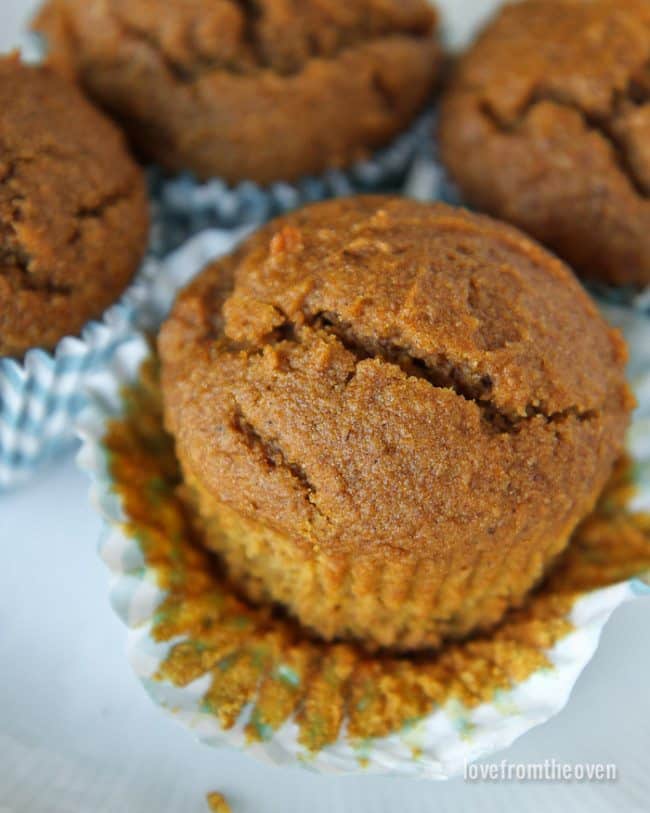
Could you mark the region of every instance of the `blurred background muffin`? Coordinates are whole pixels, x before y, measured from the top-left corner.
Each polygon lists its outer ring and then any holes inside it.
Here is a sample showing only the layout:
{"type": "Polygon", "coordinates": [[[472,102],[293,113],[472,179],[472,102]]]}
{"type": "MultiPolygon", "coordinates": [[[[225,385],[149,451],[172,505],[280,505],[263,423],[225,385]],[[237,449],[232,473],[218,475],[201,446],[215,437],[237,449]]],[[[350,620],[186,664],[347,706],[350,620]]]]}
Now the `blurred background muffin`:
{"type": "Polygon", "coordinates": [[[649,0],[531,0],[505,6],[459,61],[441,110],[440,149],[442,158],[467,203],[520,226],[566,259],[583,277],[608,283],[644,285],[650,283],[650,16],[649,0]]]}
{"type": "Polygon", "coordinates": [[[138,269],[148,238],[148,206],[143,175],[127,151],[123,138],[116,126],[90,104],[77,89],[47,69],[24,66],[17,57],[0,58],[0,356],[22,357],[29,348],[39,347],[50,351],[62,337],[78,334],[86,322],[101,315],[119,297],[138,269]]]}
{"type": "Polygon", "coordinates": [[[436,14],[426,0],[307,0],[297,3],[286,0],[264,0],[252,4],[219,0],[48,0],[33,26],[47,37],[51,65],[79,82],[87,94],[120,122],[144,159],[156,162],[170,172],[189,170],[200,178],[220,177],[231,183],[249,179],[263,184],[278,180],[291,181],[335,167],[346,167],[389,141],[412,122],[429,100],[439,70],[440,50],[435,38],[436,14]]]}
{"type": "Polygon", "coordinates": [[[361,197],[315,205],[267,225],[233,255],[212,265],[181,295],[159,339],[166,420],[193,500],[198,504],[206,543],[222,556],[235,583],[254,601],[276,601],[325,639],[357,639],[372,647],[422,649],[494,624],[535,585],[597,499],[621,450],[632,402],[624,381],[625,348],[617,332],[609,329],[568,268],[518,232],[489,219],[441,205],[428,205],[397,198],[361,197]]]}

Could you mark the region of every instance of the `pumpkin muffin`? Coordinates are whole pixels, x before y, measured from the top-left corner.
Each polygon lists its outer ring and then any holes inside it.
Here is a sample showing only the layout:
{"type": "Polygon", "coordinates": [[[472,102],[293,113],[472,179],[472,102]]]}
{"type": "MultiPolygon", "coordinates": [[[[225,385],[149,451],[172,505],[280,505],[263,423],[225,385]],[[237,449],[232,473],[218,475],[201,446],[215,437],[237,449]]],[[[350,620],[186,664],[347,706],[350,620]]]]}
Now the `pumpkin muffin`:
{"type": "Polygon", "coordinates": [[[208,267],[181,295],[159,338],[166,426],[173,435],[188,491],[199,510],[204,540],[223,559],[234,582],[255,602],[275,601],[325,639],[355,639],[369,646],[408,650],[430,647],[497,623],[508,607],[519,604],[564,547],[578,522],[592,509],[622,448],[632,400],[624,380],[625,347],[618,333],[608,327],[569,269],[513,228],[465,211],[396,198],[361,197],[318,204],[266,225],[234,254],[208,267]]]}
{"type": "Polygon", "coordinates": [[[505,7],[458,63],[442,108],[440,135],[441,156],[467,203],[518,225],[566,259],[584,277],[609,283],[644,285],[650,282],[650,0],[532,0],[505,7]]]}
{"type": "Polygon", "coordinates": [[[78,90],[47,69],[24,66],[16,57],[0,59],[0,356],[21,357],[32,346],[51,350],[63,336],[77,334],[88,320],[99,316],[120,295],[136,271],[148,240],[148,206],[143,175],[128,154],[122,137],[115,125],[89,104],[78,90]]]}
{"type": "Polygon", "coordinates": [[[189,170],[202,179],[218,176],[232,183],[248,179],[263,183],[322,173],[326,168],[346,166],[386,143],[407,126],[428,102],[438,73],[441,52],[435,38],[436,14],[425,0],[263,0],[253,3],[220,0],[49,0],[33,26],[48,39],[51,64],[79,81],[86,93],[119,120],[143,157],[173,172],[189,170]]]}

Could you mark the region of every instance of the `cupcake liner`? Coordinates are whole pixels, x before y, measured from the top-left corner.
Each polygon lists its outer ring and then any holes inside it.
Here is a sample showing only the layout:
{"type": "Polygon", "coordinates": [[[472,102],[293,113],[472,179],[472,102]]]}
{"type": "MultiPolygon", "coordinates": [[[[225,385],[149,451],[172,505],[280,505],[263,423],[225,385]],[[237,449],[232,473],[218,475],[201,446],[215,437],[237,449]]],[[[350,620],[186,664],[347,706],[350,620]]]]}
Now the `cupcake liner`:
{"type": "Polygon", "coordinates": [[[155,206],[155,218],[164,237],[161,247],[162,252],[174,249],[190,236],[209,228],[231,228],[248,224],[260,224],[273,217],[312,202],[359,193],[368,193],[395,190],[402,185],[412,161],[431,136],[434,118],[432,111],[427,111],[414,122],[409,129],[371,157],[345,170],[330,170],[317,177],[306,177],[295,183],[279,182],[264,187],[249,181],[232,186],[219,179],[199,183],[189,172],[169,178],[160,169],[152,168],[149,173],[150,187],[155,206]]]}
{"type": "MultiPolygon", "coordinates": [[[[424,202],[433,201],[442,201],[454,206],[463,205],[459,190],[451,179],[438,154],[438,146],[435,137],[431,137],[422,143],[406,177],[403,190],[405,195],[424,202]]],[[[430,134],[434,135],[437,131],[437,114],[432,116],[430,134]]]]}
{"type": "Polygon", "coordinates": [[[637,310],[647,316],[650,316],[650,285],[641,290],[632,286],[624,286],[618,287],[610,285],[594,283],[589,283],[586,286],[593,296],[599,300],[614,305],[618,305],[637,310]]]}
{"type": "Polygon", "coordinates": [[[167,304],[170,295],[165,286],[166,279],[173,275],[175,287],[200,270],[206,262],[219,254],[231,250],[241,235],[240,231],[228,232],[213,232],[192,242],[163,261],[156,259],[154,251],[146,258],[134,281],[117,304],[108,309],[100,321],[92,321],[83,328],[80,337],[64,337],[51,354],[39,349],[28,350],[22,362],[7,358],[0,358],[0,492],[25,481],[41,463],[70,446],[75,440],[74,419],[87,402],[84,385],[88,377],[107,366],[120,346],[132,333],[136,325],[149,326],[155,318],[157,301],[162,294],[167,304]]]}
{"type": "MultiPolygon", "coordinates": [[[[92,497],[107,525],[100,552],[111,573],[111,598],[114,609],[128,627],[129,661],[154,702],[209,746],[233,745],[273,764],[298,764],[321,772],[398,774],[444,780],[461,772],[465,764],[504,749],[522,734],[558,713],[565,705],[578,678],[596,650],[601,631],[613,611],[628,600],[650,593],[650,579],[623,577],[614,565],[607,582],[586,581],[567,601],[566,587],[549,587],[531,599],[529,615],[516,612],[493,633],[467,643],[449,645],[430,661],[401,659],[379,662],[347,646],[311,643],[287,621],[243,605],[210,571],[206,554],[184,540],[173,505],[174,488],[146,469],[159,452],[159,436],[147,437],[135,464],[120,439],[112,446],[107,440],[115,419],[124,415],[125,389],[140,379],[142,363],[152,352],[144,335],[134,335],[119,348],[107,370],[92,383],[92,403],[79,424],[83,445],[78,461],[92,479],[92,497]],[[135,485],[131,496],[119,495],[114,474],[122,464],[135,485]],[[413,710],[395,722],[395,687],[406,687],[399,701],[413,710]],[[177,592],[185,579],[192,589],[177,592]]],[[[606,317],[624,330],[631,344],[630,380],[640,402],[627,440],[632,464],[622,493],[626,515],[650,511],[650,322],[628,309],[606,306],[606,317]]],[[[641,534],[644,568],[650,560],[647,526],[641,534]]],[[[132,418],[135,433],[146,432],[139,419],[132,418]]]]}

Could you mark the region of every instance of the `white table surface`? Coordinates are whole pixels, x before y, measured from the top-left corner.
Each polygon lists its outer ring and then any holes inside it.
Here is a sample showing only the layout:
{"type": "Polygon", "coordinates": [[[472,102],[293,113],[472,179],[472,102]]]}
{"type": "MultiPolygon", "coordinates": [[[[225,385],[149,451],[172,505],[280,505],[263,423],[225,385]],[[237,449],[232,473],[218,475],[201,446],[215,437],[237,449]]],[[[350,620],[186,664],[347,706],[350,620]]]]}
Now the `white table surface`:
{"type": "MultiPolygon", "coordinates": [[[[621,609],[607,627],[600,649],[580,680],[570,704],[558,717],[523,737],[502,756],[513,762],[539,762],[551,757],[563,762],[616,762],[620,778],[613,784],[467,784],[461,778],[444,784],[371,777],[321,777],[302,770],[267,767],[233,750],[214,750],[197,744],[190,734],[162,715],[151,703],[129,669],[124,653],[125,632],[107,603],[107,574],[95,551],[102,524],[87,500],[87,483],[70,456],[50,465],[27,487],[0,500],[0,813],[118,813],[206,811],[205,793],[218,789],[229,797],[235,813],[413,813],[472,810],[561,812],[650,811],[650,600],[640,600],[621,609]]],[[[35,3],[18,0],[0,0],[0,49],[9,49],[17,40],[18,27],[35,3]]],[[[454,25],[494,4],[490,0],[448,0],[454,25]]]]}

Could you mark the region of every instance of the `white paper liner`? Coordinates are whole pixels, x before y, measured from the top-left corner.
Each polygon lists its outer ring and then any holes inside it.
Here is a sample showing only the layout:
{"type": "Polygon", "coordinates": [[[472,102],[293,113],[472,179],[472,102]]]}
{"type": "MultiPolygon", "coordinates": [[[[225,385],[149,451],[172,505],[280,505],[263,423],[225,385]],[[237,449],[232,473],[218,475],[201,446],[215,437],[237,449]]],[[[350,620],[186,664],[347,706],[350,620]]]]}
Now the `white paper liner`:
{"type": "Polygon", "coordinates": [[[107,366],[120,346],[133,332],[135,326],[148,326],[155,317],[160,298],[165,299],[164,309],[185,277],[198,272],[212,257],[231,250],[241,235],[239,231],[225,232],[214,231],[190,243],[164,260],[156,259],[153,252],[147,257],[134,281],[118,303],[107,310],[101,321],[91,322],[83,328],[80,337],[64,337],[51,354],[38,348],[28,351],[22,363],[8,358],[0,358],[0,492],[16,486],[27,479],[41,463],[72,444],[75,438],[74,419],[87,402],[84,385],[88,378],[107,366]],[[172,277],[175,285],[171,292],[165,282],[172,277]]]}
{"type": "MultiPolygon", "coordinates": [[[[201,711],[201,699],[209,687],[210,675],[182,688],[152,678],[178,639],[157,644],[151,633],[154,613],[166,596],[158,587],[155,573],[147,567],[137,541],[125,534],[122,504],[112,489],[102,442],[108,419],[121,413],[120,389],[136,381],[141,363],[150,351],[144,336],[134,335],[114,356],[108,369],[92,383],[92,405],[84,414],[79,428],[83,443],[78,462],[92,477],[91,497],[106,521],[107,531],[100,552],[111,573],[111,601],[116,612],[128,627],[129,661],[153,700],[210,746],[230,745],[244,748],[257,757],[274,764],[300,764],[320,772],[397,774],[444,780],[461,772],[467,762],[489,756],[509,746],[515,739],[558,713],[565,705],[578,678],[596,650],[603,627],[616,607],[650,590],[643,580],[636,579],[588,593],[575,604],[568,618],[575,630],[545,653],[554,667],[542,669],[509,691],[502,691],[494,701],[469,710],[456,701],[445,704],[409,729],[364,744],[362,750],[348,742],[343,731],[336,743],[315,754],[307,754],[298,739],[298,725],[290,720],[267,741],[248,745],[244,730],[251,707],[247,707],[234,729],[223,731],[216,717],[201,711]]],[[[650,511],[650,320],[624,308],[606,307],[606,317],[623,329],[631,343],[630,380],[640,402],[628,438],[628,450],[633,460],[639,488],[630,509],[638,511],[650,511]]],[[[173,273],[166,280],[167,295],[173,294],[173,273]]],[[[163,312],[165,295],[160,295],[157,316],[163,312]]],[[[186,279],[188,271],[179,264],[176,270],[186,279]]]]}

